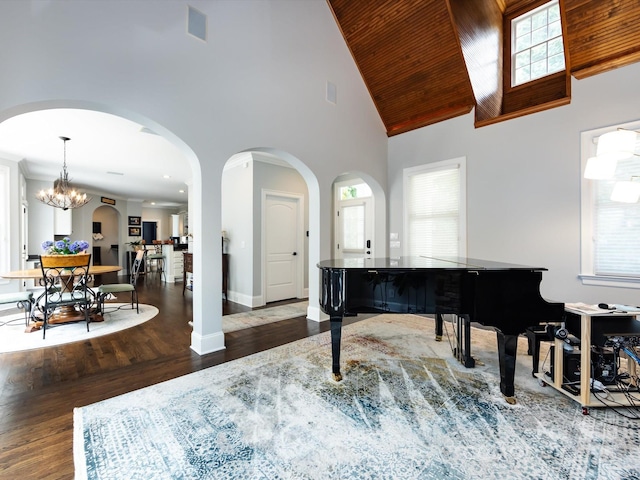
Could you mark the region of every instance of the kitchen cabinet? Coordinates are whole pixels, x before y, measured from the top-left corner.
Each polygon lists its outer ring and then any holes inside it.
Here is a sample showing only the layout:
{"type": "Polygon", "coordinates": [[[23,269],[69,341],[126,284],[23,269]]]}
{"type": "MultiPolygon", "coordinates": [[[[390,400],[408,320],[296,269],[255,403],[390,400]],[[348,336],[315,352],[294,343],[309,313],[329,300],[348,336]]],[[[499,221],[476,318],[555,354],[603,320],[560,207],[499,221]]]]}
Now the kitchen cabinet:
{"type": "Polygon", "coordinates": [[[183,277],[183,251],[174,249],[173,245],[169,244],[163,244],[162,249],[163,255],[165,259],[165,268],[166,282],[173,283],[177,281],[182,281],[183,277]]]}

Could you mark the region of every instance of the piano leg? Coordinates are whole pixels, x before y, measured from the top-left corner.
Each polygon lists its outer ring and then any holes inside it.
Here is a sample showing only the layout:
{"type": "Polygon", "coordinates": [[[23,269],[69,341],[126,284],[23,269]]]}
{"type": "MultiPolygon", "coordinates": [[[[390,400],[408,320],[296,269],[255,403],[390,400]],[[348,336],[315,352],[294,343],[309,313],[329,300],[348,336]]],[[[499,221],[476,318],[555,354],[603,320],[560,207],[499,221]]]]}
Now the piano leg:
{"type": "Polygon", "coordinates": [[[471,323],[468,315],[457,315],[457,344],[455,354],[457,359],[467,368],[475,368],[475,360],[471,354],[471,323]]]}
{"type": "Polygon", "coordinates": [[[507,335],[496,329],[500,372],[500,389],[508,404],[515,404],[516,400],[514,393],[514,384],[515,370],[518,335],[507,335]]]}
{"type": "Polygon", "coordinates": [[[436,314],[435,319],[435,341],[442,341],[443,331],[443,318],[442,314],[436,314]]]}
{"type": "Polygon", "coordinates": [[[335,317],[331,315],[330,320],[331,339],[332,349],[332,367],[333,379],[338,382],[342,380],[342,376],[340,372],[340,357],[341,339],[342,317],[340,316],[335,317]]]}

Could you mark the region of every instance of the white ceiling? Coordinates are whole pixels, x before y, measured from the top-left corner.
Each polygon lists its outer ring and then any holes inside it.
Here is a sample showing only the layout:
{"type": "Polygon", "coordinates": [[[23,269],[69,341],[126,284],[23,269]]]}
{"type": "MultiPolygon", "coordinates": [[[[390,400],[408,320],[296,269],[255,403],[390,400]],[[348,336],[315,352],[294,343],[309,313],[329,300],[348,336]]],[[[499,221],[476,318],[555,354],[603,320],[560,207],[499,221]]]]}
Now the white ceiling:
{"type": "Polygon", "coordinates": [[[120,117],[96,111],[73,109],[50,109],[18,115],[0,123],[0,156],[22,162],[23,170],[28,179],[43,180],[52,184],[62,170],[64,146],[60,136],[69,137],[66,147],[66,160],[70,183],[86,192],[97,192],[101,195],[142,200],[144,206],[171,206],[184,205],[188,203],[187,182],[191,183],[191,167],[183,154],[164,138],[136,123],[120,117]]]}

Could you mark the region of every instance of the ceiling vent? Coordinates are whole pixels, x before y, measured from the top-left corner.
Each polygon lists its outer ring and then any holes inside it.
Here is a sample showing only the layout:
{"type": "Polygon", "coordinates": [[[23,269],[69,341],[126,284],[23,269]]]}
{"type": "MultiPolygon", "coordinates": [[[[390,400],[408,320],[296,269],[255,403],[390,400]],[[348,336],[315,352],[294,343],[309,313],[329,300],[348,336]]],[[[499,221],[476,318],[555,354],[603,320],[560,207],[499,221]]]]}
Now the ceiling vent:
{"type": "Polygon", "coordinates": [[[190,6],[188,8],[188,33],[206,42],[207,38],[207,19],[206,15],[201,12],[190,6]]]}

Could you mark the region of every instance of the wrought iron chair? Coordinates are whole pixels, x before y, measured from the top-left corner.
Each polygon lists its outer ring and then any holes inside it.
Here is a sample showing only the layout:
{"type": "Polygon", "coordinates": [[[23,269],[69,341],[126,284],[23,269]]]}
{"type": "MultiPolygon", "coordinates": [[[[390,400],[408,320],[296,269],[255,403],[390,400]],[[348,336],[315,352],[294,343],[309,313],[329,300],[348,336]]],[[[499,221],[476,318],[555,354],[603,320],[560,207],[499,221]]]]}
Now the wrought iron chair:
{"type": "Polygon", "coordinates": [[[141,266],[143,262],[145,251],[143,250],[138,250],[131,268],[129,283],[107,284],[100,285],[97,290],[97,295],[98,311],[103,314],[105,301],[110,295],[114,295],[118,293],[131,292],[131,307],[133,310],[135,302],[136,313],[139,313],[139,307],[138,296],[136,286],[141,266]]]}
{"type": "Polygon", "coordinates": [[[89,332],[90,312],[94,299],[88,286],[91,254],[79,254],[75,255],[49,255],[39,257],[43,276],[41,280],[44,291],[39,307],[43,315],[43,339],[45,338],[47,328],[53,325],[59,325],[74,322],[85,321],[89,332]]]}
{"type": "Polygon", "coordinates": [[[25,313],[25,322],[26,326],[29,326],[29,321],[31,314],[32,307],[34,300],[32,292],[27,291],[23,292],[16,292],[6,293],[0,294],[0,304],[10,304],[15,303],[18,309],[24,309],[25,313]]]}

